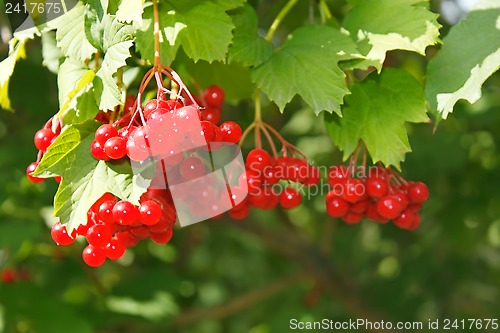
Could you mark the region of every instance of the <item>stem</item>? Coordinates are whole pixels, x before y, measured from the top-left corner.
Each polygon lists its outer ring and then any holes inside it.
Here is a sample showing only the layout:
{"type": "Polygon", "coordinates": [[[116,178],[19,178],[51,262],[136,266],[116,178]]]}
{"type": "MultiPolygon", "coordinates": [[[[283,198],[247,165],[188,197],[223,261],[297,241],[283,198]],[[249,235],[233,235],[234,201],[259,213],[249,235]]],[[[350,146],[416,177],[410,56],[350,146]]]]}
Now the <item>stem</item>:
{"type": "Polygon", "coordinates": [[[254,121],[257,122],[261,122],[262,119],[261,114],[261,101],[260,92],[260,88],[257,87],[255,97],[255,116],[254,121]]]}
{"type": "Polygon", "coordinates": [[[160,48],[160,29],[159,12],[157,0],[153,0],[154,22],[154,67],[158,69],[161,67],[160,48]]]}
{"type": "Polygon", "coordinates": [[[321,15],[322,23],[326,23],[325,22],[333,17],[329,8],[325,0],[320,0],[319,7],[321,15]]]}
{"type": "Polygon", "coordinates": [[[266,137],[267,140],[270,146],[275,159],[279,158],[278,157],[278,154],[275,145],[269,132],[266,128],[266,127],[263,126],[262,129],[262,131],[266,137]]]}
{"type": "Polygon", "coordinates": [[[240,140],[239,143],[240,149],[245,139],[251,131],[256,125],[256,123],[254,122],[244,131],[240,140]]]}
{"type": "Polygon", "coordinates": [[[298,1],[299,0],[289,0],[287,4],[283,7],[276,17],[268,31],[266,35],[265,39],[269,41],[272,41],[274,35],[277,29],[283,20],[284,18],[288,13],[294,6],[298,1]]]}

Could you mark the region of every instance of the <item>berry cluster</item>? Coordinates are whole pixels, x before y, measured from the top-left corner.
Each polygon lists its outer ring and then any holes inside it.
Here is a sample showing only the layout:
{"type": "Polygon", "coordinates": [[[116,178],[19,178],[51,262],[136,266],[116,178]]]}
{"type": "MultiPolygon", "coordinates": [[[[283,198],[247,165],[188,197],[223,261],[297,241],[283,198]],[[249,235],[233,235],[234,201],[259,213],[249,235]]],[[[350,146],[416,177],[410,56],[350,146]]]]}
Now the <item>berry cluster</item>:
{"type": "Polygon", "coordinates": [[[345,222],[351,224],[359,223],[365,217],[380,223],[388,223],[391,219],[398,228],[412,230],[418,227],[420,223],[419,211],[423,204],[429,197],[428,187],[424,183],[406,181],[392,169],[385,169],[381,167],[372,167],[367,174],[363,168],[355,168],[343,166],[335,166],[330,169],[327,180],[332,188],[326,196],[326,210],[329,215],[335,218],[340,218],[345,222]]]}
{"type": "MultiPolygon", "coordinates": [[[[31,175],[37,167],[43,155],[61,132],[61,122],[56,123],[55,128],[52,128],[52,119],[47,122],[43,128],[37,131],[34,137],[34,142],[35,146],[38,150],[38,156],[37,161],[33,162],[29,164],[26,170],[26,174],[28,179],[33,183],[38,183],[42,182],[46,179],[37,177],[31,175]]],[[[57,176],[55,178],[57,182],[61,182],[61,177],[57,176]]]]}
{"type": "Polygon", "coordinates": [[[90,266],[97,267],[103,264],[107,258],[111,260],[116,260],[122,257],[125,252],[126,248],[134,246],[141,240],[148,238],[159,244],[165,244],[169,242],[173,233],[173,226],[176,220],[176,212],[168,191],[149,190],[141,197],[140,206],[136,206],[128,201],[118,199],[110,193],[106,193],[98,200],[94,204],[87,213],[87,225],[81,225],[69,235],[65,225],[58,222],[53,225],[51,235],[55,243],[61,246],[67,246],[72,244],[78,236],[84,236],[89,244],[83,251],[82,256],[85,263],[90,266]]]}
{"type": "Polygon", "coordinates": [[[280,181],[284,181],[289,184],[293,182],[309,186],[317,185],[320,177],[318,168],[309,164],[305,159],[296,157],[282,156],[275,158],[270,155],[265,149],[257,148],[250,151],[245,161],[246,171],[239,179],[240,186],[244,186],[246,181],[248,192],[248,197],[240,204],[229,211],[230,215],[236,219],[242,219],[248,215],[251,206],[261,209],[266,210],[276,207],[279,203],[282,208],[287,209],[295,208],[301,204],[302,200],[301,193],[296,188],[287,185],[283,188],[276,186],[280,181]]]}

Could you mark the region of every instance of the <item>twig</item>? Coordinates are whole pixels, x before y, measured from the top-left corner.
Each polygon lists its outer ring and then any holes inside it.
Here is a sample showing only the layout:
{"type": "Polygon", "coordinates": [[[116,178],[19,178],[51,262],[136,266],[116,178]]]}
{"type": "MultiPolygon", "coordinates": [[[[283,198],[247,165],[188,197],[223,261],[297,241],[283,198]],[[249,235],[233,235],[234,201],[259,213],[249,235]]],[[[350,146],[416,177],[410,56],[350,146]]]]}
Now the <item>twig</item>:
{"type": "Polygon", "coordinates": [[[226,317],[235,313],[240,312],[248,308],[281,292],[291,286],[307,278],[306,273],[295,273],[295,274],[280,279],[260,288],[234,298],[228,302],[222,305],[206,309],[196,309],[185,312],[176,317],[171,321],[171,325],[175,327],[186,326],[190,324],[196,323],[208,318],[213,319],[218,319],[226,317]]]}

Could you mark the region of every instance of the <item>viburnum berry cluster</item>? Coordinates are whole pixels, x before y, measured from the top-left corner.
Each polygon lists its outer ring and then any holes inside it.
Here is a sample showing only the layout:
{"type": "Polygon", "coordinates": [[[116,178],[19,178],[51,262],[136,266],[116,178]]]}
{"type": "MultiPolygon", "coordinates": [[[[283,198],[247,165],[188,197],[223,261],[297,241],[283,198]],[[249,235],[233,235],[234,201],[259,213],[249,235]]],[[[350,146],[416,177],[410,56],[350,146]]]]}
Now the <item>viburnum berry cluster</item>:
{"type": "Polygon", "coordinates": [[[61,246],[67,246],[72,244],[79,235],[85,237],[88,244],[82,252],[83,259],[86,264],[93,267],[97,267],[103,264],[107,259],[116,260],[122,257],[126,249],[134,246],[141,240],[148,238],[159,244],[167,244],[173,236],[173,227],[176,221],[176,212],[170,195],[167,190],[149,190],[140,198],[140,206],[136,206],[128,201],[119,199],[110,193],[106,193],[92,205],[87,214],[87,224],[81,225],[70,234],[64,225],[58,222],[53,225],[51,235],[55,243],[61,246]]]}
{"type": "Polygon", "coordinates": [[[380,223],[386,223],[392,220],[395,225],[403,229],[413,230],[420,225],[420,217],[419,212],[423,204],[429,197],[428,187],[423,182],[413,182],[404,180],[393,168],[384,168],[380,166],[370,167],[367,172],[366,167],[356,167],[350,166],[341,165],[330,168],[328,175],[328,182],[332,189],[326,194],[326,211],[331,217],[340,218],[346,223],[351,224],[359,223],[365,217],[380,223]]]}
{"type": "Polygon", "coordinates": [[[262,121],[257,113],[255,122],[250,125],[242,136],[241,145],[250,131],[254,130],[256,148],[248,153],[245,164],[246,170],[240,177],[239,182],[240,186],[246,185],[248,189],[248,197],[235,207],[229,211],[230,216],[236,219],[243,219],[250,213],[250,207],[266,210],[275,208],[278,204],[285,209],[292,209],[302,204],[302,194],[293,184],[301,184],[307,186],[318,185],[320,178],[319,169],[309,163],[305,155],[296,147],[288,142],[270,125],[262,121]],[[265,136],[272,153],[262,148],[261,133],[265,136]],[[277,151],[273,136],[282,144],[281,155],[277,151]]]}
{"type": "MultiPolygon", "coordinates": [[[[142,81],[137,96],[127,96],[123,106],[107,112],[100,111],[94,118],[102,123],[95,132],[94,139],[88,150],[98,160],[116,164],[128,163],[142,168],[153,165],[155,172],[148,187],[139,201],[138,207],[127,200],[122,200],[110,193],[106,193],[92,205],[87,214],[87,221],[71,231],[67,230],[66,225],[59,223],[54,224],[51,233],[53,239],[58,245],[65,246],[72,244],[79,235],[85,237],[88,243],[82,254],[84,262],[93,267],[101,266],[107,259],[116,260],[124,254],[126,248],[133,246],[143,239],[149,238],[161,245],[169,242],[173,233],[172,228],[176,222],[177,214],[170,190],[177,184],[198,179],[212,171],[206,153],[220,150],[227,145],[233,145],[241,139],[242,131],[237,122],[227,121],[219,125],[221,107],[224,100],[224,92],[219,86],[210,86],[198,96],[193,96],[175,72],[167,67],[160,66],[153,68],[147,72],[142,81]],[[142,102],[146,87],[153,78],[156,78],[157,94],[155,99],[142,102]],[[164,87],[164,75],[180,90],[173,92],[164,87]]],[[[42,155],[61,130],[58,126],[57,133],[49,132],[50,121],[35,139],[35,144],[40,150],[38,162],[28,172],[28,176],[35,169],[42,155]]],[[[203,212],[203,204],[191,199],[193,205],[190,209],[193,214],[201,213],[201,216],[216,216],[209,209],[217,210],[212,201],[210,206],[205,207],[208,212],[203,212]]],[[[209,197],[215,197],[223,195],[213,189],[210,183],[199,183],[201,193],[209,197]]],[[[240,196],[247,192],[237,193],[238,189],[234,189],[230,199],[233,205],[241,201],[240,196]]],[[[179,189],[175,194],[180,195],[179,189]]],[[[185,193],[186,198],[191,194],[185,193]]]]}

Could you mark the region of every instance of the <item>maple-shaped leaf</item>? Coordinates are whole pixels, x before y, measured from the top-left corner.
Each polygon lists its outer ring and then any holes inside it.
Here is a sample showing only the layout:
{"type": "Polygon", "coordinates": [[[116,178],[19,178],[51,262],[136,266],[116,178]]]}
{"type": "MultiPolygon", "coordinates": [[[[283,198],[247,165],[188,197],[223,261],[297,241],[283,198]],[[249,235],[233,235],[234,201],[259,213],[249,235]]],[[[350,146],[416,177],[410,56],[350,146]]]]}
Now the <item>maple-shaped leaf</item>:
{"type": "Polygon", "coordinates": [[[494,73],[500,69],[500,1],[484,0],[478,3],[470,12],[466,18],[450,29],[449,33],[443,40],[443,46],[439,53],[429,63],[427,73],[426,94],[432,109],[438,112],[440,118],[446,119],[448,114],[452,112],[454,106],[460,99],[464,99],[471,103],[476,102],[481,96],[481,88],[484,82],[494,73]]]}
{"type": "Polygon", "coordinates": [[[300,28],[293,32],[289,39],[264,62],[252,70],[252,78],[260,88],[271,100],[275,102],[282,112],[295,95],[300,95],[309,106],[318,114],[322,111],[335,112],[340,113],[340,106],[345,95],[349,93],[345,80],[345,75],[338,65],[338,61],[356,58],[357,51],[356,46],[350,37],[339,30],[329,26],[312,25],[300,28]]]}
{"type": "Polygon", "coordinates": [[[360,141],[364,143],[374,163],[380,161],[387,166],[392,165],[399,168],[400,162],[404,160],[405,154],[411,150],[405,126],[406,121],[415,123],[428,121],[425,104],[423,89],[419,82],[405,71],[396,69],[385,69],[381,75],[374,74],[362,82],[352,86],[351,90],[352,94],[346,97],[346,104],[343,108],[343,118],[333,114],[328,114],[325,119],[327,130],[334,143],[342,150],[346,159],[355,151],[360,141]]]}
{"type": "Polygon", "coordinates": [[[374,65],[380,72],[387,51],[400,49],[419,53],[424,55],[426,48],[439,42],[439,31],[440,25],[437,21],[438,15],[428,10],[429,0],[364,0],[354,2],[354,8],[346,15],[343,25],[351,34],[357,38],[358,45],[366,59],[361,62],[355,63],[355,68],[366,68],[374,65]]]}
{"type": "MultiPolygon", "coordinates": [[[[217,60],[221,61],[225,59],[230,44],[232,40],[232,32],[234,26],[230,17],[226,11],[240,5],[242,1],[222,0],[217,1],[197,0],[185,0],[181,1],[164,1],[159,3],[160,39],[160,52],[162,64],[169,65],[174,60],[178,50],[181,45],[188,56],[195,61],[204,60],[211,62],[217,60]]],[[[153,16],[153,10],[150,6],[144,9],[143,20],[143,28],[137,31],[136,38],[136,47],[143,57],[153,63],[154,59],[153,16]]]]}
{"type": "Polygon", "coordinates": [[[273,48],[272,43],[266,40],[262,37],[258,35],[258,19],[254,9],[250,5],[246,5],[233,11],[231,16],[235,25],[233,41],[229,51],[228,58],[229,62],[239,62],[246,66],[257,66],[267,59],[272,54],[273,48]]]}
{"type": "Polygon", "coordinates": [[[76,227],[87,224],[87,212],[94,203],[106,192],[110,192],[121,199],[130,201],[137,205],[141,196],[147,189],[150,180],[143,181],[143,175],[134,176],[130,163],[126,161],[105,162],[95,159],[92,155],[90,149],[96,130],[100,124],[92,119],[81,124],[68,126],[57,138],[52,144],[42,159],[34,174],[38,177],[51,177],[58,175],[63,178],[54,199],[54,215],[60,218],[61,223],[66,224],[70,233],[76,227]],[[141,176],[141,181],[136,180],[141,176]]]}

